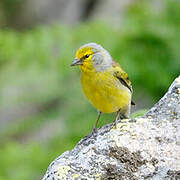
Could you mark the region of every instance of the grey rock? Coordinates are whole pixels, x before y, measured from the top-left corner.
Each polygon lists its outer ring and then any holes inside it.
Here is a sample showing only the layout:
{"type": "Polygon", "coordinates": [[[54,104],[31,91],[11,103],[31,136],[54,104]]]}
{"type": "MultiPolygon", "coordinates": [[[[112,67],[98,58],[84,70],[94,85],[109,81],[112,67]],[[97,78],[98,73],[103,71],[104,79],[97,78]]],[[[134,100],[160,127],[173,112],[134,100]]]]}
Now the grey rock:
{"type": "Polygon", "coordinates": [[[180,75],[170,87],[168,91],[161,100],[150,109],[144,116],[133,119],[125,119],[120,121],[116,130],[111,123],[99,129],[96,135],[89,138],[85,138],[80,141],[72,151],[68,151],[64,153],[51,163],[46,173],[43,178],[43,180],[74,179],[78,180],[81,179],[94,179],[141,180],[145,179],[152,180],[175,180],[180,179],[180,100],[180,75]]]}

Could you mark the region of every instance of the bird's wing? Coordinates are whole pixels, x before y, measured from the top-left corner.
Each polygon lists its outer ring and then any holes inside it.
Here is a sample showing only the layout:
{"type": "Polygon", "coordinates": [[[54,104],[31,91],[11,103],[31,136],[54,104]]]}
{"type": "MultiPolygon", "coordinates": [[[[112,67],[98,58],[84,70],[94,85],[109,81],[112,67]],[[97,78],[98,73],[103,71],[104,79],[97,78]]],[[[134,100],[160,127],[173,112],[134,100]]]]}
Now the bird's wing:
{"type": "Polygon", "coordinates": [[[125,86],[132,92],[132,88],[130,80],[127,73],[125,72],[117,62],[113,61],[113,74],[121,83],[122,84],[125,86]]]}
{"type": "MultiPolygon", "coordinates": [[[[131,92],[132,94],[133,90],[131,84],[131,82],[128,76],[128,75],[121,67],[116,61],[113,61],[113,75],[119,80],[121,84],[127,87],[131,92]]],[[[134,105],[136,104],[132,101],[131,104],[134,105]]]]}

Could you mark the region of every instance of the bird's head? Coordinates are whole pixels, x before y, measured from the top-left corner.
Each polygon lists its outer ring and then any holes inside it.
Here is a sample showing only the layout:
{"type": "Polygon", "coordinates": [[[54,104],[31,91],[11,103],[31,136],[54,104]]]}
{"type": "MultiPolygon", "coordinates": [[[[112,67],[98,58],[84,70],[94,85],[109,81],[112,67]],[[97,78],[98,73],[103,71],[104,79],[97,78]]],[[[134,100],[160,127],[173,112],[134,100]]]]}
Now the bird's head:
{"type": "Polygon", "coordinates": [[[112,66],[112,59],[110,55],[101,45],[94,43],[89,43],[80,47],[77,51],[75,57],[75,59],[71,65],[71,66],[80,65],[80,69],[83,71],[103,71],[112,66]]]}

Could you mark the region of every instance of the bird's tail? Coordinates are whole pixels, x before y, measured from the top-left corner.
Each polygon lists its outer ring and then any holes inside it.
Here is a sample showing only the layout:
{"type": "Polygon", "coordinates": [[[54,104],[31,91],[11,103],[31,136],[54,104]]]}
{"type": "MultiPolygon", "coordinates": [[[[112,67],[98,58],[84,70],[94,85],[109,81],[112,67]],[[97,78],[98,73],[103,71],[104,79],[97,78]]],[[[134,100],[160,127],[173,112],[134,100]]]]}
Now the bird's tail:
{"type": "Polygon", "coordinates": [[[136,104],[132,101],[131,100],[131,105],[135,105],[136,104]]]}

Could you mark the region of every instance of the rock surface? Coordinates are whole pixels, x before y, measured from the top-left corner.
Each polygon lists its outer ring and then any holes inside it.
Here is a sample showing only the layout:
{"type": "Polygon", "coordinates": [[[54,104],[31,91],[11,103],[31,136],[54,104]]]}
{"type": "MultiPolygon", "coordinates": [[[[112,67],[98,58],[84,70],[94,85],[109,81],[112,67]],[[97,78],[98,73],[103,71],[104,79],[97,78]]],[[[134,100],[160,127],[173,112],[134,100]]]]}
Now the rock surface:
{"type": "Polygon", "coordinates": [[[125,119],[118,123],[117,130],[110,124],[107,125],[98,130],[97,134],[93,137],[82,139],[72,151],[68,151],[64,153],[51,163],[43,179],[43,180],[74,179],[78,180],[81,179],[88,179],[137,180],[145,179],[152,180],[175,180],[180,179],[180,103],[180,75],[173,83],[163,98],[145,115],[141,117],[133,119],[125,119]]]}

